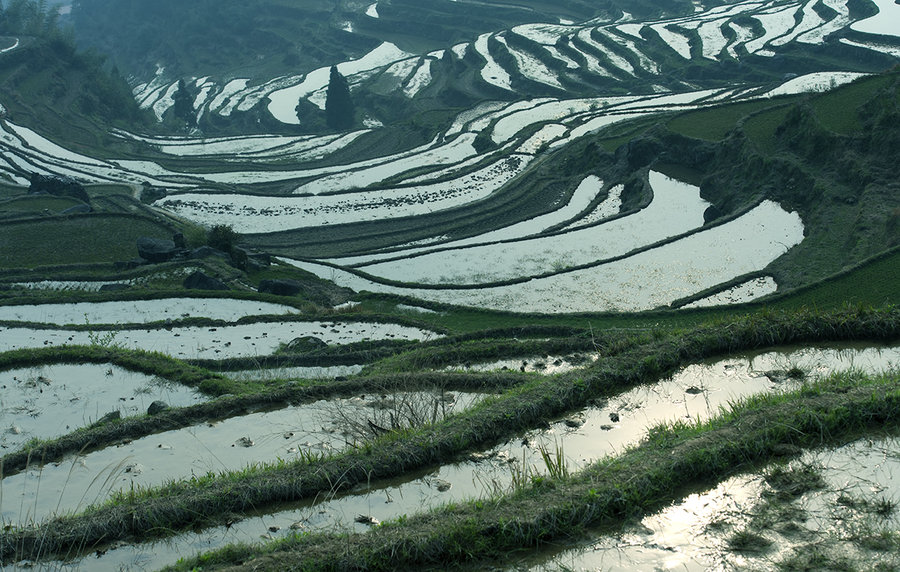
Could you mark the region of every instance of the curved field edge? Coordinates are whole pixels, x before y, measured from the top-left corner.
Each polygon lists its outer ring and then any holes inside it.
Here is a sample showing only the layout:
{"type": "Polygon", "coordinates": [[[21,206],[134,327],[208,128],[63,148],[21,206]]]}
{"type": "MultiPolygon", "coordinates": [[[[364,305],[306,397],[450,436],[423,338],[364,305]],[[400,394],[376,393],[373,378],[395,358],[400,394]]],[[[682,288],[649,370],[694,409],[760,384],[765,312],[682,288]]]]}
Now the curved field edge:
{"type": "Polygon", "coordinates": [[[651,428],[645,441],[618,456],[605,458],[571,477],[535,477],[507,496],[447,505],[433,511],[384,523],[367,533],[304,533],[258,547],[235,545],[179,563],[169,570],[223,569],[286,570],[392,570],[401,567],[444,566],[501,557],[510,551],[534,548],[558,539],[568,538],[589,526],[619,524],[628,518],[654,511],[694,490],[706,487],[737,473],[752,470],[775,458],[798,455],[804,448],[844,442],[874,429],[896,431],[900,424],[900,374],[896,371],[871,377],[853,370],[839,373],[790,393],[761,395],[735,404],[721,415],[702,424],[680,423],[659,425],[651,428]]]}
{"type": "MultiPolygon", "coordinates": [[[[869,305],[877,307],[895,303],[900,297],[900,245],[857,264],[818,282],[802,287],[772,294],[757,301],[702,308],[678,308],[654,310],[635,313],[587,313],[559,315],[509,312],[457,306],[392,294],[361,292],[354,298],[360,301],[359,311],[373,311],[388,313],[391,304],[414,305],[434,311],[417,315],[417,319],[430,328],[445,328],[452,331],[472,331],[488,327],[513,326],[526,323],[537,324],[570,324],[595,332],[608,328],[662,328],[694,326],[706,321],[729,319],[747,312],[790,311],[814,308],[820,311],[839,311],[849,305],[869,305]]],[[[680,305],[705,297],[752,278],[768,274],[762,271],[740,276],[735,279],[676,302],[680,305]]]]}
{"type": "Polygon", "coordinates": [[[218,421],[259,411],[271,410],[329,399],[348,397],[372,391],[383,393],[422,390],[433,390],[497,393],[534,378],[536,374],[513,372],[497,372],[474,374],[441,372],[355,378],[340,381],[318,382],[301,380],[281,381],[282,386],[240,395],[227,394],[215,400],[185,407],[174,407],[153,415],[141,415],[90,425],[56,438],[30,441],[20,449],[0,457],[0,474],[5,477],[24,470],[36,461],[42,464],[59,461],[70,455],[78,455],[161,432],[180,429],[201,423],[218,421]]]}
{"type": "Polygon", "coordinates": [[[79,514],[55,518],[30,527],[12,527],[0,533],[0,563],[28,558],[60,556],[66,557],[122,540],[139,540],[170,535],[194,527],[225,523],[232,515],[273,506],[283,502],[311,498],[323,492],[346,490],[360,483],[401,475],[410,471],[449,462],[467,452],[487,448],[573,410],[582,408],[592,399],[615,394],[640,383],[652,381],[669,374],[681,366],[711,356],[783,344],[851,340],[893,341],[900,337],[900,309],[856,309],[833,313],[762,313],[725,322],[715,322],[686,332],[655,333],[644,343],[614,356],[604,357],[586,370],[556,377],[536,377],[437,424],[390,433],[359,448],[331,456],[250,467],[238,473],[210,475],[157,488],[128,492],[79,514]]]}

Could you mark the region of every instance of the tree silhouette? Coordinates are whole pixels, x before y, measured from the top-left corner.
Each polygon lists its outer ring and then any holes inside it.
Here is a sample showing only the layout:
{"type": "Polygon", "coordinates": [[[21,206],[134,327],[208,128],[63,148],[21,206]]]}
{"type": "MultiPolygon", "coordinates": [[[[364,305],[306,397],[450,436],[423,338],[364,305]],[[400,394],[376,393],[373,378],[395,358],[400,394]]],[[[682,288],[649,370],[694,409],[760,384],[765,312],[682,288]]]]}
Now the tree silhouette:
{"type": "Polygon", "coordinates": [[[188,89],[184,79],[180,79],[178,83],[177,89],[173,95],[173,114],[177,117],[183,120],[189,125],[194,125],[196,120],[195,113],[193,106],[194,98],[194,94],[188,89]]]}
{"type": "Polygon", "coordinates": [[[326,120],[327,125],[332,128],[338,130],[343,130],[351,128],[354,123],[354,106],[351,98],[348,84],[345,78],[339,72],[336,66],[332,66],[330,70],[330,75],[329,82],[326,93],[326,102],[325,106],[326,120]]]}

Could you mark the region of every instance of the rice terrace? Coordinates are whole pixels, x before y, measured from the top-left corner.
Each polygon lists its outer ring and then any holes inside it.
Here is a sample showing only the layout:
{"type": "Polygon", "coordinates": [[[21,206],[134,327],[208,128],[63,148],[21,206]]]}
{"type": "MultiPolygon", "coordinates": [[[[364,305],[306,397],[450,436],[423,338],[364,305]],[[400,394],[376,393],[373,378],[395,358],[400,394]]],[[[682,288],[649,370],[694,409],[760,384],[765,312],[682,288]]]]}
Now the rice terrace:
{"type": "Polygon", "coordinates": [[[900,570],[900,5],[891,0],[188,0],[1,0],[0,5],[0,570],[516,570],[900,570]]]}

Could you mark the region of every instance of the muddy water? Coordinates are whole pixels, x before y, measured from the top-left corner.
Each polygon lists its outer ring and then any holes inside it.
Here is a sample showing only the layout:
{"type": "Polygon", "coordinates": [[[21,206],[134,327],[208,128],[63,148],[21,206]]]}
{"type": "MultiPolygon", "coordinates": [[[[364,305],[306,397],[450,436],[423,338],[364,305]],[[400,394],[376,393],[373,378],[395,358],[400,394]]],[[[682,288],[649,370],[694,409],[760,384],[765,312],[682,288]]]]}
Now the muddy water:
{"type": "Polygon", "coordinates": [[[69,303],[59,304],[15,305],[0,306],[0,320],[55,324],[60,325],[88,323],[92,324],[145,323],[170,319],[174,320],[190,317],[203,317],[225,320],[236,320],[241,317],[275,314],[300,313],[292,306],[257,301],[222,298],[213,299],[193,298],[167,298],[156,300],[147,300],[69,303]]]}
{"type": "Polygon", "coordinates": [[[825,481],[824,487],[791,500],[779,499],[779,514],[769,516],[775,526],[763,528],[760,532],[772,545],[758,552],[728,550],[728,537],[751,526],[754,516],[767,514],[762,501],[771,490],[761,474],[734,477],[703,493],[693,494],[659,513],[644,518],[641,523],[618,534],[578,545],[557,553],[534,556],[516,564],[511,570],[594,570],[615,571],[648,570],[697,570],[772,569],[778,561],[788,558],[811,543],[839,555],[853,558],[875,569],[877,562],[900,566],[900,555],[886,551],[868,551],[852,541],[854,536],[881,530],[900,531],[900,510],[884,516],[852,506],[854,501],[877,502],[881,499],[900,503],[900,440],[896,436],[860,440],[842,447],[806,452],[794,466],[804,463],[822,467],[821,474],[825,481]]]}
{"type": "Polygon", "coordinates": [[[129,371],[110,364],[58,364],[14,369],[0,372],[0,455],[16,450],[32,438],[45,439],[62,435],[91,424],[111,411],[119,411],[122,417],[144,414],[151,403],[159,399],[171,406],[188,406],[205,398],[193,389],[166,381],[158,377],[129,371]]]}
{"type": "Polygon", "coordinates": [[[552,355],[522,359],[511,359],[475,364],[450,366],[444,369],[448,371],[458,370],[483,372],[488,371],[513,371],[530,372],[546,374],[558,374],[586,367],[598,359],[600,354],[593,353],[591,354],[577,354],[565,356],[556,356],[552,355]]]}
{"type": "Polygon", "coordinates": [[[427,340],[442,336],[426,330],[394,324],[359,322],[288,322],[257,323],[215,327],[180,327],[138,330],[111,330],[94,332],[25,328],[0,328],[0,351],[50,346],[75,345],[90,345],[99,341],[100,345],[114,345],[126,348],[160,352],[181,359],[219,359],[271,355],[281,346],[298,337],[314,336],[328,344],[345,344],[368,340],[396,339],[401,340],[427,340]]]}
{"type": "Polygon", "coordinates": [[[0,515],[5,522],[22,522],[42,519],[54,514],[71,512],[105,500],[112,492],[159,485],[167,481],[241,469],[252,463],[296,460],[304,455],[327,453],[370,438],[372,434],[369,421],[382,428],[390,428],[392,416],[404,424],[429,422],[469,406],[481,398],[481,394],[416,392],[390,395],[375,394],[256,413],[192,427],[160,433],[84,455],[75,456],[58,463],[37,466],[0,480],[0,515]],[[410,419],[410,410],[415,411],[418,417],[410,419]]]}
{"type": "Polygon", "coordinates": [[[244,380],[263,381],[283,379],[331,379],[341,376],[348,376],[357,374],[362,371],[364,365],[342,365],[340,366],[309,366],[265,368],[221,372],[226,376],[238,380],[244,380]]]}
{"type": "MultiPolygon", "coordinates": [[[[845,345],[840,347],[791,349],[730,358],[687,367],[672,378],[627,392],[605,403],[484,452],[472,455],[469,460],[394,480],[359,487],[354,493],[332,498],[326,495],[314,501],[295,505],[275,513],[248,517],[231,525],[182,535],[163,542],[126,546],[110,550],[99,559],[89,558],[74,567],[87,570],[116,570],[123,566],[157,568],[183,557],[236,542],[255,542],[284,536],[298,530],[341,528],[364,530],[370,525],[354,521],[360,515],[381,521],[415,513],[442,504],[510,491],[514,474],[544,472],[539,447],[544,446],[553,453],[561,446],[571,472],[593,460],[617,452],[640,439],[649,425],[682,417],[705,418],[718,412],[718,406],[743,396],[789,388],[796,384],[781,373],[796,365],[818,375],[852,366],[871,371],[881,370],[900,361],[900,347],[878,348],[845,345]],[[616,422],[610,417],[613,413],[619,416],[616,422]]],[[[745,495],[753,499],[752,491],[745,495]]]]}

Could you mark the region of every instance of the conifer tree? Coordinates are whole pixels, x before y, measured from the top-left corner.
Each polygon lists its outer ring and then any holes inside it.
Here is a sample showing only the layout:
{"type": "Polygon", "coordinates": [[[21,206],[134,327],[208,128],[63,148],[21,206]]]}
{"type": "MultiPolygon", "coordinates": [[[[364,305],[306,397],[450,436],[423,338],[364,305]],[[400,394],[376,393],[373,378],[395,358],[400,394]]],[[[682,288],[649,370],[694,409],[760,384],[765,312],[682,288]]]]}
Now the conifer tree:
{"type": "Polygon", "coordinates": [[[193,126],[196,120],[195,115],[195,111],[193,107],[194,96],[188,88],[184,79],[180,79],[178,83],[178,87],[176,91],[173,95],[173,114],[177,117],[183,120],[189,125],[193,126]]]}
{"type": "Polygon", "coordinates": [[[341,75],[336,66],[331,66],[329,82],[326,93],[326,102],[325,106],[326,120],[327,125],[333,129],[340,130],[350,129],[354,123],[354,106],[351,98],[348,84],[345,78],[341,75]]]}

